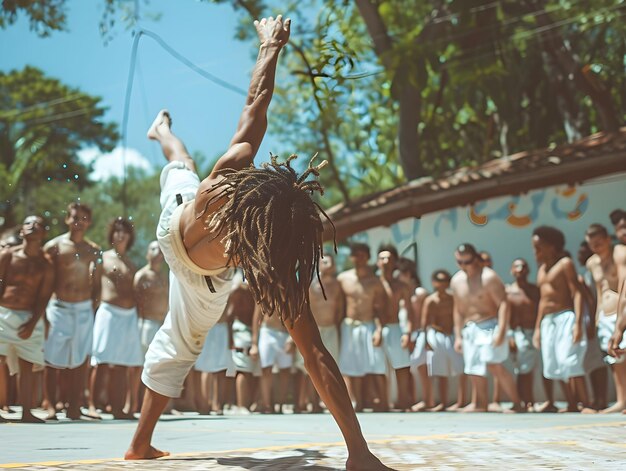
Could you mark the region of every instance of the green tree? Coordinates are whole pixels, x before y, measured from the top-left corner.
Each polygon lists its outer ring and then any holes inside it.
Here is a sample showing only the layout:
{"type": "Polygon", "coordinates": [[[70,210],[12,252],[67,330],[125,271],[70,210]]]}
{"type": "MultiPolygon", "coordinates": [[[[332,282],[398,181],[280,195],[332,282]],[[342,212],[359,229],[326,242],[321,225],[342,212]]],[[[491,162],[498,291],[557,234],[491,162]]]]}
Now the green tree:
{"type": "Polygon", "coordinates": [[[52,31],[58,31],[66,29],[66,4],[65,0],[2,0],[0,8],[0,28],[5,28],[15,22],[21,13],[29,20],[30,29],[40,36],[45,37],[50,35],[52,31]]]}
{"type": "MultiPolygon", "coordinates": [[[[33,191],[52,182],[66,182],[79,189],[89,184],[87,177],[89,170],[78,158],[77,153],[82,147],[95,146],[102,151],[111,151],[119,139],[115,124],[102,122],[106,108],[101,105],[101,99],[84,93],[57,80],[46,76],[39,69],[28,66],[21,71],[0,72],[0,197],[3,220],[0,224],[0,228],[16,224],[14,208],[17,203],[28,202],[33,191]]],[[[26,210],[34,208],[27,205],[26,210]]]]}

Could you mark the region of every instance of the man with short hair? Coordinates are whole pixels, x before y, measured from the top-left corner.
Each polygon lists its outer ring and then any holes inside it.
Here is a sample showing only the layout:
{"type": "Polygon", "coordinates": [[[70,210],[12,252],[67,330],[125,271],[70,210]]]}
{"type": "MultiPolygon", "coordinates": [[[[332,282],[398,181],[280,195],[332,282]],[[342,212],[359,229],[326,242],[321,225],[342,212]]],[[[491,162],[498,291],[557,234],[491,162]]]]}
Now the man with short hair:
{"type": "Polygon", "coordinates": [[[56,420],[56,370],[61,369],[60,375],[61,381],[67,385],[69,395],[66,416],[71,419],[80,419],[81,415],[96,418],[100,416],[81,413],[87,369],[87,359],[91,355],[93,338],[94,312],[100,301],[102,257],[100,248],[84,236],[91,224],[92,216],[92,209],[83,203],[74,202],[68,205],[65,221],[69,231],[45,243],[44,250],[54,269],[55,275],[54,295],[47,306],[46,315],[49,328],[44,350],[47,367],[45,372],[46,394],[48,405],[48,420],[56,420]]]}
{"type": "Polygon", "coordinates": [[[409,286],[393,276],[398,258],[397,249],[392,245],[382,245],[378,251],[377,266],[379,270],[379,278],[386,292],[388,301],[382,329],[382,347],[388,362],[396,373],[398,399],[395,408],[402,410],[408,410],[412,405],[410,400],[411,374],[409,369],[410,363],[410,337],[412,330],[413,311],[411,301],[412,292],[409,286]],[[399,313],[402,306],[407,310],[407,326],[405,332],[401,329],[399,321],[399,313]]]}
{"type": "MultiPolygon", "coordinates": [[[[585,238],[594,254],[587,260],[587,267],[592,274],[597,292],[597,305],[596,318],[598,337],[601,349],[607,352],[609,340],[615,330],[618,299],[618,279],[617,270],[613,256],[614,248],[609,235],[605,227],[599,224],[592,224],[586,231],[585,238]]],[[[615,404],[601,411],[601,413],[611,413],[626,410],[626,362],[607,355],[604,361],[611,366],[616,390],[616,396],[617,400],[615,404]]]]}
{"type": "Polygon", "coordinates": [[[469,375],[473,388],[472,403],[462,410],[466,412],[487,411],[488,399],[487,373],[489,372],[500,381],[501,386],[513,403],[512,412],[521,412],[520,401],[512,375],[504,368],[503,363],[508,358],[509,346],[506,340],[509,318],[509,309],[504,284],[493,270],[485,266],[473,245],[464,242],[455,251],[456,261],[460,269],[452,278],[451,283],[454,299],[455,350],[463,354],[465,374],[469,375]]]}
{"type": "MultiPolygon", "coordinates": [[[[47,232],[45,221],[40,216],[28,216],[23,222],[20,233],[24,243],[15,247],[0,250],[0,364],[7,362],[11,374],[19,374],[18,393],[18,404],[22,406],[22,422],[39,423],[43,421],[32,414],[33,402],[33,370],[44,368],[44,325],[42,317],[52,292],[54,280],[54,272],[42,249],[43,241],[47,232]]],[[[0,388],[5,389],[7,385],[0,381],[0,388]]]]}
{"type": "Polygon", "coordinates": [[[572,260],[564,254],[565,239],[563,233],[554,227],[540,226],[533,231],[532,242],[535,257],[540,266],[537,278],[540,294],[539,312],[533,340],[534,346],[541,348],[544,378],[561,381],[568,400],[568,412],[578,412],[578,400],[582,401],[583,409],[590,409],[585,382],[583,363],[587,344],[587,338],[583,323],[582,308],[582,292],[572,260]]]}
{"type": "Polygon", "coordinates": [[[147,388],[139,424],[125,459],[154,459],[168,454],[153,447],[151,441],[155,426],[170,397],[179,397],[186,376],[200,353],[206,334],[222,314],[232,287],[233,267],[241,266],[255,300],[265,316],[277,316],[287,329],[304,358],[309,375],[344,436],[348,449],[347,470],[389,470],[369,451],[338,368],[323,344],[310,309],[308,290],[311,280],[318,272],[318,263],[322,253],[323,222],[319,206],[311,198],[310,194],[324,190],[317,180],[307,180],[312,176],[317,177],[323,165],[309,165],[300,176],[291,165],[295,155],[280,163],[275,156],[261,168],[253,167],[253,161],[267,128],[267,110],[273,93],[277,59],[290,34],[290,19],[283,23],[281,15],[254,23],[261,43],[244,109],[236,132],[226,153],[218,160],[209,176],[201,182],[195,171],[195,165],[183,143],[172,132],[169,112],[161,111],[149,131],[149,137],[158,141],[168,162],[161,175],[161,204],[163,209],[157,228],[157,237],[171,271],[170,312],[147,352],[142,379],[147,388]]]}
{"type": "Polygon", "coordinates": [[[341,273],[338,278],[345,301],[345,314],[341,327],[341,344],[339,362],[340,370],[345,378],[357,412],[363,411],[364,405],[364,392],[363,384],[365,376],[371,376],[380,401],[375,408],[388,409],[386,386],[386,371],[384,353],[380,347],[382,342],[382,323],[387,307],[387,297],[384,287],[369,265],[370,250],[368,245],[361,243],[352,243],[350,258],[354,268],[341,273]]]}

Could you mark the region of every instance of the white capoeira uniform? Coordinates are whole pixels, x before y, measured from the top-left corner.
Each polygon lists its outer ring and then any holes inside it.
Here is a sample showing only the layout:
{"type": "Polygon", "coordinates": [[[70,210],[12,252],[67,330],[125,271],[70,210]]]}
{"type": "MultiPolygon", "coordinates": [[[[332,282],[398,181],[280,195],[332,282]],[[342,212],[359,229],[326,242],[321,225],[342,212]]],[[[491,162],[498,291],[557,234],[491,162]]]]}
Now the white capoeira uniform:
{"type": "Polygon", "coordinates": [[[339,369],[343,375],[351,377],[362,377],[369,374],[385,374],[386,370],[384,350],[379,347],[374,347],[372,341],[373,335],[376,329],[375,321],[363,322],[349,318],[345,318],[341,325],[341,345],[339,359],[339,369]]]}
{"type": "Polygon", "coordinates": [[[260,360],[251,358],[249,352],[252,345],[252,331],[251,327],[236,319],[232,325],[233,344],[234,348],[231,352],[234,365],[236,372],[251,373],[255,376],[260,376],[261,374],[260,360]]]}
{"type": "Polygon", "coordinates": [[[185,249],[180,232],[180,217],[185,206],[193,203],[200,181],[196,173],[188,169],[182,162],[176,161],[165,165],[160,177],[161,191],[160,201],[162,209],[157,229],[157,238],[164,257],[170,268],[170,284],[169,303],[170,309],[163,324],[152,341],[146,354],[142,378],[143,383],[156,392],[168,397],[179,397],[182,391],[185,378],[200,354],[208,331],[221,317],[231,290],[233,273],[233,269],[205,270],[195,264],[190,258],[185,249]],[[210,289],[209,284],[213,287],[214,292],[210,289]],[[210,282],[206,279],[210,275],[210,282]]]}
{"type": "Polygon", "coordinates": [[[410,367],[410,353],[408,349],[402,348],[401,343],[402,329],[399,323],[391,323],[383,326],[382,331],[382,345],[381,345],[387,360],[391,365],[394,370],[406,368],[410,367]]]}
{"type": "Polygon", "coordinates": [[[499,364],[505,362],[509,355],[509,346],[506,338],[499,347],[493,344],[494,339],[498,333],[498,320],[496,317],[477,322],[470,321],[466,323],[462,331],[462,342],[464,366],[464,370],[465,374],[485,377],[487,374],[487,364],[499,364]]]}
{"type": "Polygon", "coordinates": [[[123,308],[103,301],[97,310],[94,325],[93,345],[91,362],[93,366],[103,364],[132,367],[137,367],[143,365],[144,357],[141,348],[141,342],[136,308],[123,308]]]}
{"type": "MultiPolygon", "coordinates": [[[[615,330],[617,319],[617,315],[613,314],[605,315],[602,311],[598,313],[597,340],[598,340],[600,349],[604,352],[608,352],[608,347],[609,341],[615,330]]],[[[612,365],[621,363],[626,360],[623,355],[618,358],[615,358],[607,354],[605,355],[604,360],[605,364],[612,365]]],[[[626,333],[619,344],[619,348],[623,349],[626,348],[626,333]]]]}
{"type": "Polygon", "coordinates": [[[411,333],[411,340],[415,345],[413,350],[410,354],[410,366],[412,370],[414,370],[423,365],[427,364],[429,356],[429,352],[427,348],[426,333],[425,331],[420,329],[421,330],[416,330],[411,333]]]}
{"type": "Polygon", "coordinates": [[[433,328],[428,328],[426,334],[428,344],[432,349],[432,355],[429,355],[427,364],[429,376],[439,376],[443,377],[460,376],[464,371],[464,365],[463,356],[454,350],[455,337],[454,334],[446,334],[433,328]]]}
{"type": "Polygon", "coordinates": [[[93,334],[94,318],[93,305],[91,299],[79,302],[67,302],[57,299],[53,299],[47,304],[46,317],[49,323],[48,336],[44,345],[44,353],[46,364],[58,368],[77,368],[83,364],[91,353],[93,345],[93,334]]]}
{"type": "Polygon", "coordinates": [[[144,318],[138,318],[138,325],[140,336],[140,343],[142,351],[144,358],[150,344],[163,323],[152,319],[144,318]]]}
{"type": "Polygon", "coordinates": [[[541,321],[541,352],[543,364],[543,375],[546,379],[557,380],[566,380],[573,377],[579,377],[585,374],[583,363],[587,346],[587,338],[586,331],[583,324],[581,341],[575,344],[573,342],[573,327],[576,321],[575,313],[570,309],[556,313],[545,315],[541,321]]]}
{"type": "Polygon", "coordinates": [[[513,355],[513,361],[515,374],[519,374],[523,375],[531,373],[537,365],[539,358],[539,352],[534,346],[532,342],[534,333],[534,329],[525,329],[521,327],[518,327],[512,331],[512,337],[516,346],[516,351],[513,355]]]}
{"type": "Polygon", "coordinates": [[[285,351],[286,342],[291,338],[287,331],[276,329],[262,325],[259,332],[258,345],[259,355],[261,368],[266,368],[274,366],[281,370],[291,368],[293,364],[293,354],[285,351]]]}
{"type": "Polygon", "coordinates": [[[44,368],[44,323],[43,319],[39,319],[35,326],[31,335],[28,339],[23,339],[18,336],[19,327],[32,318],[32,311],[15,310],[0,306],[0,356],[5,356],[7,360],[7,364],[11,375],[19,373],[19,358],[33,364],[33,371],[38,371],[44,368]]]}
{"type": "MultiPolygon", "coordinates": [[[[328,326],[318,326],[322,342],[335,361],[338,362],[340,350],[339,347],[339,331],[336,325],[332,325],[328,326]]],[[[304,360],[299,350],[295,351],[294,366],[306,374],[306,369],[304,365],[304,360]]]]}
{"type": "Polygon", "coordinates": [[[227,322],[221,322],[213,326],[209,331],[206,337],[202,351],[195,364],[194,369],[198,371],[209,373],[215,373],[223,371],[227,371],[232,374],[235,370],[230,347],[230,340],[227,322]]]}

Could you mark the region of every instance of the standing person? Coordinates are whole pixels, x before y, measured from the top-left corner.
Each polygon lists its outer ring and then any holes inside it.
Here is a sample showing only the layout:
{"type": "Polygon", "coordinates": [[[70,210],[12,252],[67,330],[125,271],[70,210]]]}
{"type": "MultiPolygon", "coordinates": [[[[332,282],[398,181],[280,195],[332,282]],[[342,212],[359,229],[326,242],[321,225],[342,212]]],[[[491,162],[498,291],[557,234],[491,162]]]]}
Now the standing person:
{"type": "MultiPolygon", "coordinates": [[[[427,350],[426,333],[422,325],[423,304],[429,293],[426,289],[421,286],[421,282],[417,273],[415,262],[406,258],[400,258],[398,262],[398,278],[411,287],[411,293],[410,303],[412,307],[413,317],[411,320],[410,355],[410,370],[413,377],[419,377],[420,382],[422,389],[422,400],[415,403],[417,395],[415,390],[416,382],[411,380],[411,402],[415,402],[410,409],[415,412],[422,412],[435,406],[434,402],[431,381],[428,374],[427,361],[427,350]]],[[[406,310],[403,299],[401,301],[402,309],[406,310]]]]}
{"type": "Polygon", "coordinates": [[[412,330],[412,320],[414,316],[411,301],[412,292],[410,286],[393,276],[398,259],[397,249],[391,245],[384,245],[379,248],[377,262],[377,266],[379,270],[379,278],[386,292],[388,301],[382,331],[382,347],[388,362],[395,372],[397,384],[398,398],[395,408],[402,410],[409,410],[412,404],[410,397],[411,386],[410,359],[410,337],[412,330]],[[399,314],[403,306],[407,312],[407,325],[405,331],[400,327],[399,314]]]}
{"type": "Polygon", "coordinates": [[[45,378],[49,420],[56,420],[56,369],[61,369],[60,376],[61,382],[67,385],[69,395],[66,416],[71,419],[79,419],[82,415],[94,418],[100,417],[89,413],[84,415],[81,411],[84,399],[88,358],[91,354],[93,338],[94,312],[100,301],[101,281],[101,250],[97,245],[85,238],[85,234],[91,224],[92,212],[90,207],[82,203],[74,202],[68,205],[65,223],[68,227],[68,232],[56,237],[45,244],[44,249],[48,258],[52,263],[55,272],[54,296],[49,303],[46,312],[49,328],[44,350],[46,365],[45,378]]]}
{"type": "MultiPolygon", "coordinates": [[[[537,318],[540,295],[538,287],[528,281],[529,271],[528,263],[522,258],[517,258],[512,262],[511,273],[514,279],[513,283],[507,286],[507,297],[511,311],[511,317],[510,326],[513,332],[514,357],[515,371],[517,375],[517,390],[524,407],[531,412],[534,408],[533,383],[534,374],[539,358],[539,351],[533,346],[533,336],[537,318]]],[[[546,392],[548,398],[547,403],[542,406],[541,412],[556,412],[550,385],[546,392]]]]}
{"type": "Polygon", "coordinates": [[[231,290],[233,265],[241,266],[254,297],[265,316],[277,315],[284,323],[304,358],[310,377],[341,429],[348,448],[347,470],[389,470],[369,451],[338,368],[323,344],[309,307],[308,289],[321,255],[323,226],[318,207],[311,198],[311,192],[322,188],[317,181],[306,181],[308,176],[319,174],[319,167],[310,166],[300,177],[290,166],[293,157],[280,164],[276,158],[260,169],[251,165],[267,128],[267,110],[273,92],[275,72],[279,53],[289,39],[290,19],[284,23],[279,16],[255,22],[261,45],[243,112],[236,132],[226,153],[219,159],[209,176],[201,183],[195,171],[195,165],[181,141],[172,134],[169,114],[161,111],[149,132],[149,137],[158,140],[169,163],[163,170],[161,178],[161,202],[163,209],[157,228],[157,238],[172,272],[171,283],[170,312],[147,352],[142,379],[147,388],[139,424],[126,455],[125,459],[154,459],[168,454],[151,446],[155,426],[170,397],[180,396],[184,380],[200,352],[205,335],[222,314],[231,290]]]}
{"type": "Polygon", "coordinates": [[[610,213],[610,219],[614,226],[615,234],[619,243],[614,249],[614,262],[617,268],[618,278],[618,302],[615,328],[607,346],[609,354],[615,358],[623,360],[624,355],[626,355],[626,250],[626,211],[620,209],[616,209],[610,213]]]}
{"type": "MultiPolygon", "coordinates": [[[[314,279],[309,290],[311,310],[319,329],[323,343],[335,361],[339,359],[340,344],[339,339],[339,328],[345,309],[343,303],[344,299],[338,282],[334,257],[330,255],[325,255],[320,261],[320,280],[314,279]]],[[[322,412],[319,396],[305,371],[302,355],[297,351],[295,363],[304,373],[302,377],[301,392],[304,399],[301,409],[306,405],[307,399],[312,405],[312,413],[322,412]]]]}
{"type": "Polygon", "coordinates": [[[454,333],[454,298],[448,293],[451,277],[446,270],[436,270],[432,275],[432,284],[435,291],[425,299],[423,310],[423,325],[426,332],[428,345],[432,350],[432,354],[429,359],[428,366],[430,376],[438,377],[439,389],[439,404],[427,410],[434,412],[459,410],[466,404],[466,377],[464,373],[464,367],[463,356],[454,349],[455,342],[454,333]],[[458,377],[458,387],[457,402],[451,407],[447,407],[448,387],[448,380],[449,376],[458,377]]]}
{"type": "Polygon", "coordinates": [[[157,241],[151,241],[148,246],[146,256],[148,264],[138,270],[133,278],[133,287],[139,321],[138,322],[140,333],[141,347],[144,357],[151,342],[164,320],[168,310],[169,283],[167,278],[162,271],[164,259],[157,241]]]}
{"type": "Polygon", "coordinates": [[[536,348],[540,348],[543,362],[543,376],[548,379],[561,381],[568,403],[567,411],[578,412],[578,399],[582,402],[584,408],[590,409],[586,389],[583,364],[587,342],[586,333],[583,325],[582,306],[582,293],[572,259],[564,255],[565,239],[563,233],[557,229],[547,226],[539,226],[533,232],[532,241],[535,257],[540,266],[538,272],[537,280],[540,291],[539,311],[533,341],[536,348]]]}
{"type": "MultiPolygon", "coordinates": [[[[610,338],[615,330],[617,314],[618,299],[618,280],[617,267],[614,261],[614,248],[609,235],[605,227],[599,224],[592,224],[586,231],[585,238],[594,255],[589,258],[586,265],[593,277],[597,293],[597,309],[596,314],[599,344],[602,350],[607,352],[610,338]]],[[[616,404],[604,409],[600,413],[611,413],[626,410],[626,362],[618,360],[608,354],[604,359],[611,367],[616,390],[616,404]]]]}
{"type": "MultiPolygon", "coordinates": [[[[22,406],[22,422],[40,423],[44,422],[32,414],[31,410],[34,406],[33,399],[33,370],[44,368],[44,324],[42,317],[52,292],[54,281],[54,272],[52,266],[45,256],[42,247],[47,230],[43,218],[36,216],[28,216],[23,222],[20,233],[24,243],[17,246],[0,250],[0,364],[7,362],[11,374],[19,374],[18,393],[18,404],[22,406]]],[[[6,388],[7,384],[0,381],[0,388],[6,388]]]]}
{"type": "Polygon", "coordinates": [[[369,265],[370,247],[362,243],[352,243],[350,258],[354,268],[343,272],[337,277],[345,300],[345,315],[341,327],[341,344],[339,362],[339,368],[344,376],[357,412],[363,411],[364,388],[363,383],[366,376],[371,375],[378,393],[379,401],[376,408],[384,410],[388,407],[386,388],[385,365],[384,353],[381,347],[382,337],[382,320],[387,308],[387,298],[384,287],[369,265]]]}
{"type": "Polygon", "coordinates": [[[500,379],[500,385],[513,402],[512,412],[521,411],[520,401],[512,375],[506,370],[502,363],[508,358],[509,346],[506,340],[510,314],[504,285],[496,273],[484,265],[473,245],[465,243],[460,245],[455,252],[456,261],[460,269],[452,278],[451,285],[454,301],[455,350],[463,354],[465,374],[469,375],[473,390],[472,403],[462,410],[466,412],[487,411],[488,396],[487,372],[500,379]]]}
{"type": "MultiPolygon", "coordinates": [[[[102,300],[95,317],[92,362],[93,368],[90,384],[91,409],[95,409],[95,397],[100,392],[104,368],[108,373],[107,395],[114,419],[133,419],[132,411],[137,405],[133,402],[125,413],[124,409],[128,387],[127,375],[129,367],[141,367],[143,360],[133,282],[136,270],[128,255],[128,250],[132,247],[134,240],[134,228],[129,220],[119,217],[109,224],[107,240],[113,248],[103,253],[102,300]]],[[[137,398],[138,391],[130,391],[131,400],[137,398]]]]}

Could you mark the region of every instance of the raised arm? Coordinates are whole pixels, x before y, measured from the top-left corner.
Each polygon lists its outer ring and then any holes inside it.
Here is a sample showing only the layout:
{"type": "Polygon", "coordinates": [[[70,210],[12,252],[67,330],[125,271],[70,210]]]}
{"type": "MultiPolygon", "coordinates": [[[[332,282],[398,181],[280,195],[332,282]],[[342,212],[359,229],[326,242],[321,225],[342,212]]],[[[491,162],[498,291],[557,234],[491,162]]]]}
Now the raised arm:
{"type": "Polygon", "coordinates": [[[271,17],[254,22],[260,42],[259,53],[253,72],[245,105],[241,115],[237,129],[230,143],[229,149],[217,162],[209,178],[215,178],[220,170],[229,169],[239,170],[251,165],[265,134],[267,126],[267,111],[273,94],[276,68],[279,53],[288,41],[290,33],[290,19],[282,20],[282,15],[278,15],[275,20],[271,17]]]}

